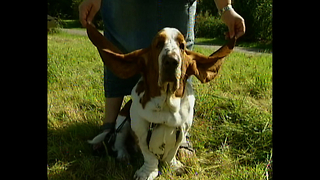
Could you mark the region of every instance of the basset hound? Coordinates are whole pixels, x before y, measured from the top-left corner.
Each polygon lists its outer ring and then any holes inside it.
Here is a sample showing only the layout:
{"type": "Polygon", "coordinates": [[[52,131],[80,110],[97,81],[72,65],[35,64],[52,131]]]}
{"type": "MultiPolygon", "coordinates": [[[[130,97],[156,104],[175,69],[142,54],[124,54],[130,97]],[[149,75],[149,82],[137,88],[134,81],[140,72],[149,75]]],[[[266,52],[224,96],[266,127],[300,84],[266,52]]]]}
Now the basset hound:
{"type": "MultiPolygon", "coordinates": [[[[235,43],[235,39],[228,40],[228,43],[209,56],[206,56],[186,49],[186,42],[183,35],[176,28],[164,28],[157,33],[150,46],[144,49],[140,49],[127,54],[123,54],[110,42],[91,25],[87,27],[88,36],[92,43],[96,46],[105,65],[116,75],[121,78],[128,78],[140,72],[142,76],[131,92],[132,98],[120,112],[116,121],[116,127],[122,124],[122,129],[118,134],[113,148],[117,151],[117,159],[127,159],[129,155],[126,149],[125,140],[130,133],[131,129],[136,139],[144,158],[144,163],[140,169],[136,171],[134,178],[138,180],[152,180],[158,176],[158,166],[159,160],[168,163],[172,169],[178,171],[183,168],[183,164],[176,159],[176,153],[181,143],[186,141],[185,136],[192,124],[193,118],[195,98],[193,90],[188,78],[194,75],[203,83],[208,82],[216,77],[225,57],[232,52],[235,43]],[[122,123],[129,116],[132,122],[126,121],[123,125],[122,123]]],[[[100,140],[104,138],[101,134],[100,140]]]]}

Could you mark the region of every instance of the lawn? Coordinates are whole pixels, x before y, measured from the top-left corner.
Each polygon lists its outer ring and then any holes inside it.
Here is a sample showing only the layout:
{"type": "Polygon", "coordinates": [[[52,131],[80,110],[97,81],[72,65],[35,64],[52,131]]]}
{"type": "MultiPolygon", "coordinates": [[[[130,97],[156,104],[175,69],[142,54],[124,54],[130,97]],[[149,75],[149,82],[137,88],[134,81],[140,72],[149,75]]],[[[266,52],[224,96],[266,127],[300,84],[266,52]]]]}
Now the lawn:
{"type": "MultiPolygon", "coordinates": [[[[241,41],[241,37],[237,43],[237,46],[240,47],[252,48],[260,51],[261,52],[268,52],[268,53],[272,52],[272,42],[265,43],[259,42],[245,42],[241,41]]],[[[213,38],[196,38],[195,41],[196,44],[211,45],[220,45],[220,46],[224,44],[226,40],[225,39],[213,38]]]]}
{"type": "MultiPolygon", "coordinates": [[[[161,171],[160,180],[175,179],[272,179],[272,54],[247,54],[235,52],[227,57],[218,78],[208,84],[202,84],[194,77],[193,84],[196,95],[195,115],[193,126],[191,130],[191,139],[198,159],[182,160],[187,166],[188,173],[180,177],[176,176],[165,166],[161,171]]],[[[47,139],[48,143],[47,160],[47,171],[48,179],[102,179],[106,180],[121,179],[132,179],[133,174],[143,163],[140,155],[129,164],[122,164],[107,156],[103,157],[97,157],[92,155],[91,147],[86,141],[99,133],[99,128],[102,123],[104,109],[103,64],[97,51],[86,36],[72,35],[61,33],[48,36],[47,66],[48,100],[47,139]]],[[[208,55],[212,53],[209,49],[195,48],[195,51],[208,55]]]]}

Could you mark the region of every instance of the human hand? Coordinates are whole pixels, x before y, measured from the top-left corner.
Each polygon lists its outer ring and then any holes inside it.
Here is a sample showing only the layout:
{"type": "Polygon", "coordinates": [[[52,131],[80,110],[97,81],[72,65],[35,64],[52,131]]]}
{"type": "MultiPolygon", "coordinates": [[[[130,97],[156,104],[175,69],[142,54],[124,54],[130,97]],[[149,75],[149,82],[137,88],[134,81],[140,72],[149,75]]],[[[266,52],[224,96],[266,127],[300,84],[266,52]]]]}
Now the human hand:
{"type": "Polygon", "coordinates": [[[79,6],[79,20],[83,27],[86,27],[88,23],[91,23],[94,17],[99,10],[101,5],[101,0],[84,0],[79,6]]]}
{"type": "Polygon", "coordinates": [[[229,10],[224,12],[221,17],[222,21],[228,26],[229,32],[226,32],[225,35],[227,39],[230,39],[234,37],[234,35],[236,39],[237,39],[243,35],[244,35],[245,31],[245,26],[244,19],[237,13],[232,9],[229,10]]]}

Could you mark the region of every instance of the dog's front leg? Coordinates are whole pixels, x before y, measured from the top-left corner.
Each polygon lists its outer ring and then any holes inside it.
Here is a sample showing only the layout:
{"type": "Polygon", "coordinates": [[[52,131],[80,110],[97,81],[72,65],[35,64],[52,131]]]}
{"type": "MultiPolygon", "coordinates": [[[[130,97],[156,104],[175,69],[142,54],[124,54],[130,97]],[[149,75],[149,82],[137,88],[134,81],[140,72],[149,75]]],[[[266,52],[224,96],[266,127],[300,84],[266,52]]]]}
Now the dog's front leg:
{"type": "Polygon", "coordinates": [[[178,138],[176,142],[176,143],[175,147],[170,150],[168,154],[164,159],[165,162],[170,165],[170,168],[178,175],[180,175],[184,173],[184,167],[182,163],[178,160],[176,158],[176,154],[181,143],[185,138],[185,134],[183,130],[182,129],[181,133],[178,138]]]}
{"type": "Polygon", "coordinates": [[[144,163],[142,167],[138,170],[136,172],[134,176],[135,180],[152,180],[158,176],[158,164],[159,162],[157,158],[154,154],[150,152],[146,144],[147,143],[140,143],[142,141],[139,141],[139,144],[144,158],[144,163]]]}
{"type": "Polygon", "coordinates": [[[158,164],[159,162],[157,158],[154,154],[149,151],[148,146],[146,140],[147,140],[147,136],[149,124],[149,122],[141,118],[138,114],[134,113],[131,112],[131,120],[132,118],[131,124],[131,128],[138,139],[138,143],[144,158],[144,163],[142,167],[138,170],[136,172],[134,176],[134,180],[152,180],[158,176],[158,164]]]}

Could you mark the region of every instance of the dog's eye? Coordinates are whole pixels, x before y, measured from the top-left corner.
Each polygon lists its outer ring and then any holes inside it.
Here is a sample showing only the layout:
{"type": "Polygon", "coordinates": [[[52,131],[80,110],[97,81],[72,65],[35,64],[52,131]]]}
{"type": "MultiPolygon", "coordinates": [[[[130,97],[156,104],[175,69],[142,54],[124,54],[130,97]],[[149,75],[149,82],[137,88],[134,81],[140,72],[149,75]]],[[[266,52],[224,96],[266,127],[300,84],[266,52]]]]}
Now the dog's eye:
{"type": "Polygon", "coordinates": [[[185,44],[183,43],[181,43],[179,47],[180,47],[181,50],[184,50],[185,48],[185,44]]]}
{"type": "Polygon", "coordinates": [[[158,41],[157,45],[156,43],[156,48],[160,48],[159,49],[163,48],[164,44],[164,42],[162,41],[158,41]]]}

